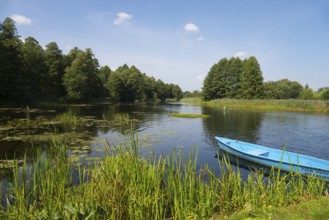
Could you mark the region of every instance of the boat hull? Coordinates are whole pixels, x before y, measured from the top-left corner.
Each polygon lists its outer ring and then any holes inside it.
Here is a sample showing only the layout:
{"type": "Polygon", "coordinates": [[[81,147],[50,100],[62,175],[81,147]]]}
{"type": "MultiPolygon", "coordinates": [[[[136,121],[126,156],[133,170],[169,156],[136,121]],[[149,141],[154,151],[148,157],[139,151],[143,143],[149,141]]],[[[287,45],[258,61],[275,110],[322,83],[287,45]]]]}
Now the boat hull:
{"type": "Polygon", "coordinates": [[[266,167],[273,168],[287,172],[299,173],[302,175],[307,176],[311,175],[319,177],[329,182],[329,161],[324,160],[317,158],[291,152],[287,151],[279,150],[239,141],[220,137],[216,137],[217,142],[220,149],[225,152],[231,155],[261,166],[266,167]]]}

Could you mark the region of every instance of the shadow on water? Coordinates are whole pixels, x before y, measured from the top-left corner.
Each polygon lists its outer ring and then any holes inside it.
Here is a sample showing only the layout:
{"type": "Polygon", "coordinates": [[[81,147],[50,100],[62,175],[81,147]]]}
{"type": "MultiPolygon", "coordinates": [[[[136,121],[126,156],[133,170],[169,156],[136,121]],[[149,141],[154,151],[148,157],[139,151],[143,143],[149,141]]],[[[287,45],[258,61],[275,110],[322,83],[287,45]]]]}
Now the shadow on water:
{"type": "Polygon", "coordinates": [[[216,156],[217,157],[221,160],[224,160],[229,161],[230,165],[234,168],[234,170],[241,173],[243,179],[245,180],[248,178],[248,174],[251,172],[264,172],[265,176],[266,176],[270,175],[271,171],[271,169],[251,162],[235,156],[229,154],[221,150],[218,150],[216,156]]]}
{"type": "Polygon", "coordinates": [[[215,146],[217,146],[214,136],[220,136],[225,137],[233,139],[237,139],[248,142],[256,142],[260,139],[259,132],[262,122],[264,118],[264,113],[262,112],[249,111],[245,110],[222,109],[207,107],[202,107],[202,113],[211,116],[203,120],[203,128],[208,139],[208,142],[215,146]]]}

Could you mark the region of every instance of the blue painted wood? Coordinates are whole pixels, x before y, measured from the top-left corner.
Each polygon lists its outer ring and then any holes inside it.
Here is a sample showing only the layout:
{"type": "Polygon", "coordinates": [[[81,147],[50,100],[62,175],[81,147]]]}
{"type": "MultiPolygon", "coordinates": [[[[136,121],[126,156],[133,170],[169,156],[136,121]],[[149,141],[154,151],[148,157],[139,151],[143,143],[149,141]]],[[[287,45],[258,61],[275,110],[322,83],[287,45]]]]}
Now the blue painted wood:
{"type": "Polygon", "coordinates": [[[297,172],[303,175],[314,175],[320,177],[329,182],[329,161],[310,156],[305,155],[287,151],[283,150],[275,149],[255,144],[225,138],[221,137],[215,137],[221,150],[222,150],[232,155],[262,166],[278,169],[288,172],[297,172]]]}

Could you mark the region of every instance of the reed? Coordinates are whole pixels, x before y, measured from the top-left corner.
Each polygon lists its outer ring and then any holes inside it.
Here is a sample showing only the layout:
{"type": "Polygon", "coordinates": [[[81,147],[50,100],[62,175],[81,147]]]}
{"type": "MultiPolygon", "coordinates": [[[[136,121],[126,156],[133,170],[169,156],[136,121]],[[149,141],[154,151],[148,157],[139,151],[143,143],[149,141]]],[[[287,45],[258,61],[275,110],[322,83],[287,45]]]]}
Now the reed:
{"type": "Polygon", "coordinates": [[[329,113],[329,102],[321,100],[301,100],[297,99],[281,100],[273,100],[259,99],[251,100],[229,99],[219,99],[208,101],[202,101],[201,98],[185,98],[180,101],[184,102],[202,106],[218,107],[223,108],[225,107],[230,108],[240,108],[270,111],[289,111],[308,112],[329,113]]]}
{"type": "Polygon", "coordinates": [[[113,115],[113,118],[112,123],[116,125],[129,125],[129,124],[131,120],[129,116],[129,114],[125,113],[117,113],[113,115]]]}
{"type": "Polygon", "coordinates": [[[60,114],[56,117],[56,121],[62,124],[65,130],[74,130],[78,127],[79,123],[78,117],[75,115],[73,113],[70,109],[68,112],[65,112],[60,114]]]}
{"type": "Polygon", "coordinates": [[[26,108],[26,126],[28,130],[28,135],[30,132],[31,121],[30,116],[30,109],[27,105],[26,108]]]}
{"type": "Polygon", "coordinates": [[[268,177],[262,172],[251,173],[247,180],[243,180],[240,173],[234,171],[229,162],[225,158],[217,160],[222,172],[216,174],[206,166],[197,169],[198,152],[194,151],[185,159],[174,151],[171,156],[163,157],[152,156],[148,160],[138,156],[138,136],[131,133],[131,142],[125,146],[108,147],[106,156],[99,162],[95,162],[86,167],[74,167],[68,159],[66,146],[59,140],[55,140],[51,146],[45,152],[37,151],[36,158],[29,162],[25,156],[23,166],[14,166],[13,180],[10,185],[0,211],[0,217],[7,219],[185,219],[189,218],[196,219],[210,218],[216,215],[230,215],[239,211],[244,210],[251,213],[255,210],[270,207],[280,207],[312,198],[320,197],[326,189],[324,182],[314,178],[305,179],[297,174],[289,174],[279,175],[272,170],[268,177]]]}
{"type": "Polygon", "coordinates": [[[209,117],[208,115],[200,114],[183,113],[182,113],[172,113],[168,115],[174,117],[190,118],[204,118],[209,117]]]}

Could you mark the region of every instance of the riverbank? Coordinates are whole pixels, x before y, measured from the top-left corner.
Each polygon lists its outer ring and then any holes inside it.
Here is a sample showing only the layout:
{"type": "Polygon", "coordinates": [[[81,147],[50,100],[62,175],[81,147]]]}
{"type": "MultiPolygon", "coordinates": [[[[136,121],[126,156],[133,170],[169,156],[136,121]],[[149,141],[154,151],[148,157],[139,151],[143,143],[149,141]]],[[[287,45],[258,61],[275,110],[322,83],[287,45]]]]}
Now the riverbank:
{"type": "Polygon", "coordinates": [[[253,210],[249,207],[247,207],[243,210],[228,216],[219,215],[212,218],[214,220],[226,219],[227,220],[234,220],[257,219],[273,219],[288,220],[307,219],[322,220],[328,219],[329,213],[329,196],[325,196],[317,199],[313,199],[296,204],[292,204],[286,207],[275,207],[271,206],[266,208],[261,208],[253,210]]]}
{"type": "MultiPolygon", "coordinates": [[[[121,147],[117,146],[105,146],[107,154],[100,160],[85,167],[72,163],[67,156],[69,152],[61,140],[55,140],[46,152],[39,152],[28,166],[25,159],[22,167],[14,166],[12,180],[6,188],[1,189],[5,196],[2,200],[0,212],[0,217],[4,219],[52,219],[56,218],[69,219],[206,219],[212,218],[217,219],[227,218],[232,219],[242,219],[259,216],[269,218],[271,214],[277,214],[277,209],[283,209],[289,205],[293,207],[302,207],[305,201],[321,198],[318,204],[324,199],[323,195],[327,192],[327,187],[324,182],[313,178],[304,178],[295,174],[279,175],[273,171],[269,176],[265,177],[263,172],[251,173],[247,180],[242,180],[240,172],[235,172],[227,161],[223,159],[218,161],[221,172],[216,174],[206,166],[196,170],[197,152],[191,152],[187,160],[173,152],[172,156],[156,158],[152,157],[148,160],[138,155],[138,137],[132,134],[130,143],[121,147]]],[[[326,199],[322,206],[324,211],[328,203],[326,199]]]]}
{"type": "Polygon", "coordinates": [[[283,100],[265,100],[261,99],[251,100],[226,99],[219,99],[208,101],[202,101],[201,98],[185,98],[180,101],[182,102],[189,103],[194,105],[216,107],[223,108],[250,109],[268,111],[288,111],[318,113],[329,113],[329,101],[313,100],[299,100],[295,99],[283,100]]]}

